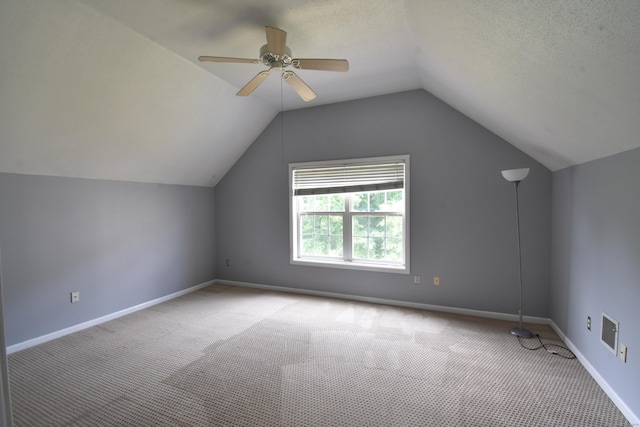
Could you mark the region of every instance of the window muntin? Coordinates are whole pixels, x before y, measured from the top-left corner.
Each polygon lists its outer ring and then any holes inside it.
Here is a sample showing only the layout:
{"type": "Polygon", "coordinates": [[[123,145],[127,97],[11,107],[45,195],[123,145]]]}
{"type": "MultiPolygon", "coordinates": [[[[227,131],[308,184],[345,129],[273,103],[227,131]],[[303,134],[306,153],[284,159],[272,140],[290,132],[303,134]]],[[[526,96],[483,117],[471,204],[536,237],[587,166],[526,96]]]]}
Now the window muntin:
{"type": "Polygon", "coordinates": [[[408,156],[389,158],[365,159],[361,162],[344,164],[329,162],[290,165],[292,185],[292,222],[292,263],[390,271],[408,273],[408,201],[406,197],[408,186],[407,172],[408,166],[408,156]],[[356,177],[348,176],[344,182],[337,178],[337,170],[344,170],[347,164],[347,174],[357,170],[356,177]],[[296,179],[304,174],[312,178],[296,188],[296,179]],[[323,169],[329,172],[328,177],[322,175],[323,169]],[[305,172],[297,176],[296,172],[301,170],[305,172]],[[368,175],[373,170],[373,180],[368,175]]]}
{"type": "Polygon", "coordinates": [[[299,255],[301,258],[306,257],[318,257],[343,258],[343,215],[332,215],[320,213],[302,213],[300,216],[300,240],[299,255]]]}

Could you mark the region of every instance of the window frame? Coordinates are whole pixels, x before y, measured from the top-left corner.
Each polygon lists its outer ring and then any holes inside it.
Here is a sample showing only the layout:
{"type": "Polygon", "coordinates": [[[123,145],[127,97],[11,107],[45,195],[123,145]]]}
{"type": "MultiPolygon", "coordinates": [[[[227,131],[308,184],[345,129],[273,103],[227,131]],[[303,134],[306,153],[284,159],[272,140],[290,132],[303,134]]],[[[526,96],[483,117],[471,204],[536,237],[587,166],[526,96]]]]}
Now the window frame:
{"type": "MultiPolygon", "coordinates": [[[[405,274],[410,274],[410,155],[398,155],[392,156],[325,161],[289,163],[289,205],[290,263],[294,265],[324,267],[405,274]],[[350,260],[344,259],[349,255],[344,253],[342,258],[320,258],[300,257],[299,252],[301,245],[301,238],[299,214],[297,207],[296,195],[294,197],[293,173],[296,168],[323,167],[359,164],[370,164],[403,161],[404,165],[404,184],[403,245],[404,263],[396,264],[373,261],[350,260]]],[[[350,252],[353,245],[351,241],[353,236],[352,222],[351,220],[354,215],[373,215],[380,214],[388,216],[389,212],[349,212],[348,207],[351,197],[345,196],[345,210],[341,212],[325,212],[330,215],[343,214],[343,229],[350,232],[343,232],[343,239],[350,241],[348,245],[350,252]]],[[[343,194],[354,194],[354,192],[348,192],[343,194]]]]}

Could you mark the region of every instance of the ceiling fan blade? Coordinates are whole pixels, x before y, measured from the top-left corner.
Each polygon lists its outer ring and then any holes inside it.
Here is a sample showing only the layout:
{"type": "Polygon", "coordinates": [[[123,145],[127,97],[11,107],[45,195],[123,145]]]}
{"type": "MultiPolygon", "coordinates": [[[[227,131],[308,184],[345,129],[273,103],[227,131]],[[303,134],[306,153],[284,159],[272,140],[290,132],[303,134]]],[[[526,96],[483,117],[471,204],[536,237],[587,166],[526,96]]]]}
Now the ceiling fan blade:
{"type": "Polygon", "coordinates": [[[332,71],[345,72],[349,70],[349,62],[345,59],[315,59],[302,58],[298,59],[293,59],[291,63],[294,68],[301,69],[317,70],[332,71]]]}
{"type": "Polygon", "coordinates": [[[281,57],[285,55],[286,51],[286,41],[287,33],[280,29],[274,27],[266,26],[266,33],[267,45],[268,51],[281,57]]]}
{"type": "Polygon", "coordinates": [[[237,92],[236,96],[247,96],[253,92],[270,74],[271,70],[266,70],[260,72],[253,78],[241,89],[237,92]]]}
{"type": "Polygon", "coordinates": [[[242,58],[221,57],[211,56],[201,56],[197,59],[202,62],[212,62],[235,63],[253,63],[257,64],[261,62],[259,60],[242,58]]]}
{"type": "Polygon", "coordinates": [[[298,76],[294,72],[286,70],[282,73],[282,77],[297,93],[304,101],[309,101],[315,99],[317,96],[313,90],[298,76]]]}

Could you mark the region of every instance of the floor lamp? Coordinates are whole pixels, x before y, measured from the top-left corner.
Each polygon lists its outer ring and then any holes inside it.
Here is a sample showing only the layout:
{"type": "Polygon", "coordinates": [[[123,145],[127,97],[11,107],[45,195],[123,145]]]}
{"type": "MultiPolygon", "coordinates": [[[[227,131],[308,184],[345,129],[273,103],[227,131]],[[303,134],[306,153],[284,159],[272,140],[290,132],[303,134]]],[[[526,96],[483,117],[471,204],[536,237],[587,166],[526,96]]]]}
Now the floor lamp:
{"type": "Polygon", "coordinates": [[[521,181],[525,179],[529,172],[529,168],[503,170],[502,173],[503,177],[508,181],[513,183],[515,191],[516,211],[517,237],[518,249],[519,271],[520,298],[519,313],[519,327],[510,328],[510,333],[515,336],[525,338],[532,338],[533,336],[532,332],[523,327],[522,314],[522,263],[520,237],[519,207],[518,200],[518,187],[521,181]]]}

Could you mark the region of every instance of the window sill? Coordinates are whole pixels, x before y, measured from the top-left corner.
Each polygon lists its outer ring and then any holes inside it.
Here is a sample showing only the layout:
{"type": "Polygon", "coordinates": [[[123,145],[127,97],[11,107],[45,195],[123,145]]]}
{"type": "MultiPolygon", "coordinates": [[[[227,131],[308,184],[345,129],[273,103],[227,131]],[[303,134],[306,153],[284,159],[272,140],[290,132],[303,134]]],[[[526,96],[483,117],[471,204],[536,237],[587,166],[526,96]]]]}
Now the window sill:
{"type": "Polygon", "coordinates": [[[410,273],[408,265],[400,265],[396,266],[390,265],[384,265],[373,263],[353,262],[349,262],[337,260],[295,259],[291,259],[291,265],[322,267],[367,271],[383,272],[401,274],[408,274],[410,273]]]}

